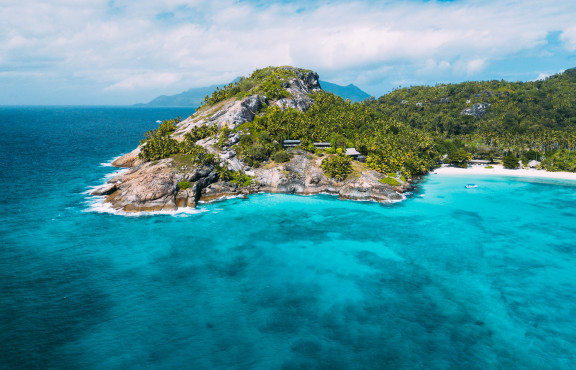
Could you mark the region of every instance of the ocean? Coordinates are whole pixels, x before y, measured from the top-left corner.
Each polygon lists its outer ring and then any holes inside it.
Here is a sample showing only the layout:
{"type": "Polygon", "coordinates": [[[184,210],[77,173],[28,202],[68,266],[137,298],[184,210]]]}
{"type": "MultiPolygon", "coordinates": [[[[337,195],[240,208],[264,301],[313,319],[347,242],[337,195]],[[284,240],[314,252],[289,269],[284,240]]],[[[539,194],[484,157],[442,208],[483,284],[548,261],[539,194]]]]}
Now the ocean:
{"type": "Polygon", "coordinates": [[[145,132],[157,126],[156,121],[193,113],[183,108],[79,107],[0,107],[0,187],[0,369],[513,369],[574,369],[576,360],[576,182],[492,177],[426,176],[408,200],[390,205],[338,200],[334,197],[263,194],[204,205],[190,213],[130,217],[98,212],[97,200],[86,193],[116,170],[108,165],[112,159],[133,149],[145,132]],[[470,181],[480,185],[475,189],[464,188],[470,181]]]}

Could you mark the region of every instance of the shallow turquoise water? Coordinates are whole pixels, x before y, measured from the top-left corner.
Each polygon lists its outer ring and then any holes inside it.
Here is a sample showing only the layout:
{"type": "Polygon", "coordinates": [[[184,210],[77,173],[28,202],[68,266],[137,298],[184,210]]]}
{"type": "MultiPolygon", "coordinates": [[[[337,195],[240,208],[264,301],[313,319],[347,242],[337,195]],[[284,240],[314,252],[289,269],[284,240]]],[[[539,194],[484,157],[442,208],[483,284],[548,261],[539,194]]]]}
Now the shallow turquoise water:
{"type": "Polygon", "coordinates": [[[0,227],[0,368],[252,368],[256,369],[293,368],[467,368],[574,368],[576,353],[576,183],[484,177],[467,178],[432,175],[420,183],[420,191],[405,202],[387,206],[338,200],[329,196],[311,197],[263,194],[201,206],[195,215],[127,217],[89,211],[90,199],[83,193],[114,169],[99,165],[135,146],[141,133],[156,125],[153,121],[185,114],[170,110],[122,109],[34,108],[2,108],[0,114],[4,136],[0,138],[0,154],[3,161],[0,227]],[[464,189],[468,182],[480,184],[478,189],[464,189]]]}

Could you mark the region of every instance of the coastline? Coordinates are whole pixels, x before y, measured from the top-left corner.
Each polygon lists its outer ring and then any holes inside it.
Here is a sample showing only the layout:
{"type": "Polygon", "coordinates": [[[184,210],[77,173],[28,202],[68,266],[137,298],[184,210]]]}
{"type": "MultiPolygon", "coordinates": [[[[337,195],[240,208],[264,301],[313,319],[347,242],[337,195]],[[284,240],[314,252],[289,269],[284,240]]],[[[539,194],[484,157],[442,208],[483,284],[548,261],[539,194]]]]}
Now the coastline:
{"type": "Polygon", "coordinates": [[[464,168],[455,167],[448,165],[441,165],[443,166],[430,172],[430,174],[447,175],[461,175],[466,176],[485,175],[508,176],[526,178],[544,178],[576,181],[576,173],[566,172],[553,172],[535,169],[507,169],[500,165],[490,165],[495,168],[488,169],[481,165],[475,165],[464,168]]]}

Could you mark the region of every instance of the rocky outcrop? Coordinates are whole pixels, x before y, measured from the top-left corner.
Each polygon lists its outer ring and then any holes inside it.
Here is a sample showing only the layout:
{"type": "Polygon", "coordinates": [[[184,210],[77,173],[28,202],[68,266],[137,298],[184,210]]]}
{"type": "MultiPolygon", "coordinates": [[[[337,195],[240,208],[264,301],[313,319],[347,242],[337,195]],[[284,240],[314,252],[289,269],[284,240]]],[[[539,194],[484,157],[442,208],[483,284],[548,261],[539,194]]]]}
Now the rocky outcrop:
{"type": "MultiPolygon", "coordinates": [[[[254,180],[251,185],[243,187],[231,182],[219,180],[214,166],[196,166],[175,157],[148,162],[139,159],[140,147],[114,161],[113,166],[130,168],[91,193],[95,195],[105,196],[105,200],[113,209],[126,212],[169,211],[184,207],[195,207],[198,201],[210,201],[224,197],[245,195],[260,192],[308,194],[324,193],[337,195],[342,199],[365,200],[388,202],[404,199],[401,193],[408,185],[393,188],[380,182],[382,175],[368,169],[358,162],[354,162],[355,172],[344,181],[339,181],[326,177],[321,168],[322,158],[297,149],[291,161],[283,164],[270,163],[258,169],[250,169],[238,156],[234,146],[239,142],[241,132],[230,132],[225,143],[216,144],[220,137],[209,137],[195,143],[218,155],[220,166],[254,176],[254,180]]],[[[293,108],[305,111],[314,103],[309,94],[320,89],[317,73],[311,71],[295,70],[298,78],[287,79],[282,86],[290,93],[289,97],[273,101],[262,95],[256,94],[237,100],[232,98],[214,105],[200,109],[194,115],[179,123],[172,137],[179,140],[194,127],[207,125],[233,129],[246,122],[251,122],[265,105],[276,105],[282,108],[293,108]]]]}
{"type": "MultiPolygon", "coordinates": [[[[205,201],[210,201],[220,198],[262,192],[310,195],[319,194],[328,194],[337,195],[341,199],[368,201],[374,201],[386,203],[402,200],[404,196],[400,193],[409,188],[408,184],[394,188],[379,182],[383,176],[373,171],[364,168],[360,174],[353,175],[341,182],[325,176],[320,166],[321,158],[299,151],[290,162],[254,169],[255,180],[254,184],[245,188],[240,188],[234,184],[218,182],[206,187],[202,192],[200,200],[205,201]]],[[[363,167],[359,162],[353,165],[363,167]]]]}
{"type": "Polygon", "coordinates": [[[466,108],[460,112],[463,115],[468,115],[477,117],[481,117],[485,115],[487,111],[487,110],[491,105],[488,103],[477,103],[470,107],[466,108]]]}
{"type": "Polygon", "coordinates": [[[118,158],[111,163],[115,167],[132,167],[142,163],[144,162],[137,157],[140,153],[140,146],[137,147],[137,148],[130,152],[118,158]]]}

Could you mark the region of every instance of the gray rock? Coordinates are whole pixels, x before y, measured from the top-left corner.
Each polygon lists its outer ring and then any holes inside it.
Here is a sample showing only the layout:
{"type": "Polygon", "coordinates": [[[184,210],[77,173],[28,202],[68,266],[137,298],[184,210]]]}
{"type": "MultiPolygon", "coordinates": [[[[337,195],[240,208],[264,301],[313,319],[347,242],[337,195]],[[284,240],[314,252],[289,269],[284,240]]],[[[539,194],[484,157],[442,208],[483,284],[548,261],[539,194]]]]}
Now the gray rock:
{"type": "Polygon", "coordinates": [[[477,117],[481,117],[485,115],[487,111],[487,110],[491,105],[488,103],[477,103],[470,107],[466,108],[460,112],[463,115],[468,115],[477,117]]]}
{"type": "Polygon", "coordinates": [[[92,190],[91,195],[95,195],[99,196],[108,195],[112,193],[117,190],[117,184],[115,183],[108,183],[99,187],[93,191],[92,190]]]}

